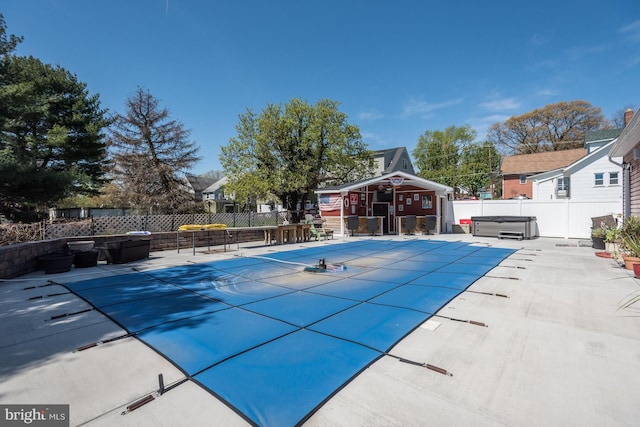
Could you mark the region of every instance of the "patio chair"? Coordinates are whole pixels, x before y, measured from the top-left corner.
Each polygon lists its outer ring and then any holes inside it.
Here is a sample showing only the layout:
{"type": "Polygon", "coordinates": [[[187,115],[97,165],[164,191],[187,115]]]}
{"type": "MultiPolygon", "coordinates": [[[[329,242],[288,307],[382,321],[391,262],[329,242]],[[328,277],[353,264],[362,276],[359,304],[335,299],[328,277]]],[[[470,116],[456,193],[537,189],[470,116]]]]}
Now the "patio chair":
{"type": "Polygon", "coordinates": [[[435,231],[436,228],[437,216],[433,215],[426,215],[423,224],[422,231],[423,229],[423,234],[425,234],[429,235],[430,230],[431,231],[435,231]]]}
{"type": "Polygon", "coordinates": [[[351,232],[351,236],[355,235],[354,234],[354,231],[357,231],[359,227],[359,221],[358,216],[348,216],[347,219],[347,227],[351,232]]]}
{"type": "Polygon", "coordinates": [[[405,227],[407,231],[407,234],[410,235],[414,234],[414,232],[416,228],[416,224],[417,220],[416,215],[407,215],[405,219],[405,227]]]}
{"type": "Polygon", "coordinates": [[[367,218],[367,231],[371,233],[371,235],[375,235],[379,228],[378,222],[378,218],[374,217],[371,217],[367,218]]]}
{"type": "Polygon", "coordinates": [[[307,222],[311,225],[310,230],[310,234],[311,238],[315,238],[315,240],[319,240],[319,238],[324,238],[322,239],[327,240],[327,232],[322,227],[316,228],[312,220],[311,222],[307,222]]]}

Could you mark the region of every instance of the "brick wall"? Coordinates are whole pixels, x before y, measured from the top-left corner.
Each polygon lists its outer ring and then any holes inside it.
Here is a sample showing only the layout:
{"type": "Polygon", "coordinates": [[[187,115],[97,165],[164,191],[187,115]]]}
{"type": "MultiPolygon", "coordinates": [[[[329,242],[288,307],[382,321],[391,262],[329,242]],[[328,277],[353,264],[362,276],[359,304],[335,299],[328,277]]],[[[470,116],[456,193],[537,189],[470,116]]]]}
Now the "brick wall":
{"type": "Polygon", "coordinates": [[[0,247],[0,280],[12,278],[38,270],[38,257],[49,253],[65,251],[67,241],[94,240],[96,246],[103,246],[108,242],[123,240],[151,239],[151,251],[176,250],[178,243],[181,249],[192,249],[195,240],[195,247],[222,246],[225,242],[229,244],[244,243],[254,241],[264,243],[264,232],[259,229],[246,228],[248,229],[227,231],[223,230],[198,231],[194,232],[171,232],[153,233],[147,236],[119,235],[85,237],[73,238],[65,238],[23,243],[0,247]]]}
{"type": "Polygon", "coordinates": [[[505,175],[503,178],[503,199],[508,199],[524,194],[528,196],[526,197],[532,198],[532,184],[528,177],[525,184],[520,184],[520,175],[505,175]]]}

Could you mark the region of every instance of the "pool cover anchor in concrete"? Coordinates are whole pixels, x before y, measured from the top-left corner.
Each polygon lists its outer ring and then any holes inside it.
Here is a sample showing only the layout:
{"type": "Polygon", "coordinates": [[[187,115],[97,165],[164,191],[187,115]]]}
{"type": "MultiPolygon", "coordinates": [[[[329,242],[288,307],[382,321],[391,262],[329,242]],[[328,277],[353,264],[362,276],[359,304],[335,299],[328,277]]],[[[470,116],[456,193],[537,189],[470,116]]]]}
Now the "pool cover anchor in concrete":
{"type": "Polygon", "coordinates": [[[433,317],[437,317],[453,321],[470,324],[483,327],[488,327],[488,325],[487,324],[483,322],[465,319],[461,319],[442,315],[436,314],[434,314],[433,317]]]}
{"type": "Polygon", "coordinates": [[[67,287],[117,324],[170,361],[189,379],[211,393],[253,425],[298,425],[304,422],[326,402],[368,367],[386,355],[447,376],[448,369],[396,356],[389,353],[394,346],[477,280],[514,252],[509,249],[479,247],[464,243],[417,239],[401,241],[367,240],[299,250],[278,252],[269,257],[242,257],[119,276],[68,283],[67,287]],[[348,269],[342,274],[304,274],[301,265],[313,265],[319,258],[344,263],[360,259],[376,260],[364,269],[348,269]],[[221,277],[232,278],[223,286],[211,287],[210,282],[221,277]]]}

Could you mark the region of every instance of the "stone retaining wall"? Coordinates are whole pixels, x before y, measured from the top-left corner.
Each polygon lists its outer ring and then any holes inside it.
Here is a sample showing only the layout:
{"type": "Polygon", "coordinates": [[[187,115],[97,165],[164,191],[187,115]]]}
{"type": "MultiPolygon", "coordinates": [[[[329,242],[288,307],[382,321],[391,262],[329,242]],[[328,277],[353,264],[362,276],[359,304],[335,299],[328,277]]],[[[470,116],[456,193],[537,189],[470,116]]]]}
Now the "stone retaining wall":
{"type": "Polygon", "coordinates": [[[195,247],[214,247],[229,244],[252,242],[264,242],[264,231],[260,229],[246,229],[229,231],[223,230],[218,230],[187,232],[169,232],[153,233],[149,235],[116,235],[70,238],[65,238],[23,243],[0,247],[0,280],[12,278],[38,270],[38,257],[44,255],[65,250],[67,241],[94,240],[97,247],[104,246],[109,242],[124,240],[151,239],[151,251],[177,250],[177,244],[182,249],[191,249],[195,243],[195,247]]]}

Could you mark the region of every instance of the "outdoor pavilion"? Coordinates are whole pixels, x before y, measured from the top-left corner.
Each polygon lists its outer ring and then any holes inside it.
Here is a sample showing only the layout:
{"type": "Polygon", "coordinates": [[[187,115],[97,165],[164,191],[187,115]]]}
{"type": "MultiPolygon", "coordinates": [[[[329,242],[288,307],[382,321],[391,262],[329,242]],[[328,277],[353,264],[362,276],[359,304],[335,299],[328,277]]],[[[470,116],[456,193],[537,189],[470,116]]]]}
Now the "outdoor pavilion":
{"type": "Polygon", "coordinates": [[[447,218],[451,216],[448,201],[454,191],[451,187],[401,171],[396,171],[376,177],[370,178],[341,185],[317,189],[320,213],[327,228],[339,230],[341,235],[347,234],[346,218],[350,216],[356,216],[360,219],[374,217],[378,218],[382,226],[382,234],[400,234],[402,230],[402,224],[407,215],[414,215],[419,218],[428,215],[435,215],[437,219],[435,232],[438,234],[447,229],[446,224],[447,218]]]}

